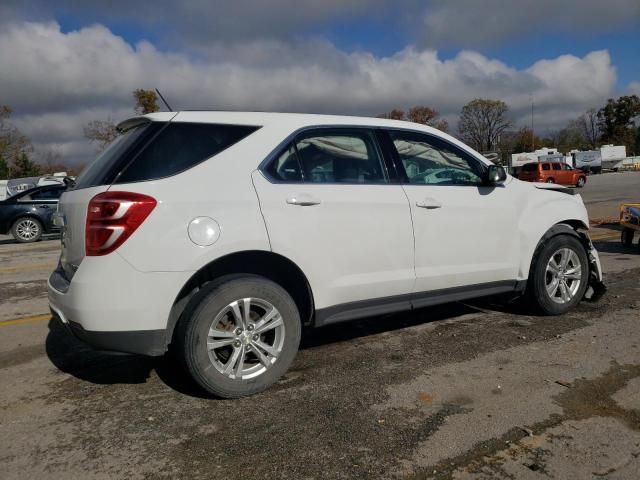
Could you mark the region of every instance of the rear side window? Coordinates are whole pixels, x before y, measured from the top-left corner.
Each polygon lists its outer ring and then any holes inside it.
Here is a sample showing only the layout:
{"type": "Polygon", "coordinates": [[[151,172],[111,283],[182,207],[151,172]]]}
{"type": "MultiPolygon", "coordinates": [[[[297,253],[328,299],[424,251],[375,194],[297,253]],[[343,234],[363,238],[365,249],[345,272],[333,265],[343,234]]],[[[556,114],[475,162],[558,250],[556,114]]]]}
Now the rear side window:
{"type": "Polygon", "coordinates": [[[79,189],[111,184],[122,169],[140,150],[166,123],[152,122],[147,122],[139,125],[128,130],[123,134],[118,136],[106,149],[102,151],[98,157],[85,167],[77,179],[75,183],[74,189],[79,189]]]}
{"type": "Polygon", "coordinates": [[[550,165],[548,164],[542,164],[542,170],[547,171],[551,170],[550,169],[550,165]]]}
{"type": "Polygon", "coordinates": [[[177,174],[194,166],[230,147],[257,130],[260,127],[217,124],[178,123],[170,123],[155,136],[151,141],[126,167],[114,183],[128,183],[161,178],[177,174]]]}

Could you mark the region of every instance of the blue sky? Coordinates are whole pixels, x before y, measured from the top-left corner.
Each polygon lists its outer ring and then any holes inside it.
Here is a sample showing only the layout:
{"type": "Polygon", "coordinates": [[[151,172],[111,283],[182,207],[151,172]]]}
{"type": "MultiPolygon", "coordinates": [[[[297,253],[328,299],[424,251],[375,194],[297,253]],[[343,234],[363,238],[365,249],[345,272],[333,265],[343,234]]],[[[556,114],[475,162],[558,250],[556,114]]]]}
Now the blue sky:
{"type": "Polygon", "coordinates": [[[516,128],[530,122],[531,95],[535,98],[535,123],[543,133],[556,131],[588,109],[602,107],[608,98],[640,91],[640,0],[455,0],[240,0],[154,0],[82,0],[3,0],[0,4],[0,65],[12,65],[0,71],[1,102],[14,108],[14,123],[31,138],[38,152],[56,151],[75,162],[84,162],[93,149],[83,137],[83,125],[94,119],[122,120],[132,114],[131,91],[137,88],[158,88],[179,108],[292,111],[341,114],[374,115],[396,108],[406,109],[423,104],[438,110],[454,131],[462,105],[476,97],[505,100],[516,128]]]}

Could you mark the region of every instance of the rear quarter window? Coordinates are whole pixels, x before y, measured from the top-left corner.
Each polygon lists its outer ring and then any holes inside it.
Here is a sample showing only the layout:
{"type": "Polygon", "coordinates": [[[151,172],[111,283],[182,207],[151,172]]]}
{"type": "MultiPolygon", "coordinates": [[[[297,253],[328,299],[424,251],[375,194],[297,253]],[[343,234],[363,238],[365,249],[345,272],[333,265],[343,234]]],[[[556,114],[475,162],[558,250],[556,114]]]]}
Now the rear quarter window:
{"type": "Polygon", "coordinates": [[[155,136],[138,155],[133,158],[114,183],[128,183],[156,179],[171,176],[186,170],[223,151],[256,131],[260,127],[219,124],[209,124],[181,123],[170,123],[155,136]]]}

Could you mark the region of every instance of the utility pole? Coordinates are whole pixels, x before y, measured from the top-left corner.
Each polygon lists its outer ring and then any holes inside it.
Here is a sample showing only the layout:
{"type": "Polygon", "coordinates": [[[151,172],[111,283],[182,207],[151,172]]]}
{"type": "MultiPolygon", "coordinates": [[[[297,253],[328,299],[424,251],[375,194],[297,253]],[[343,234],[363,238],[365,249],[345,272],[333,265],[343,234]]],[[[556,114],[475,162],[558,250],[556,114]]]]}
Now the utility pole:
{"type": "Polygon", "coordinates": [[[535,150],[535,145],[534,124],[534,98],[532,93],[531,95],[531,125],[532,145],[532,152],[536,151],[535,150]]]}

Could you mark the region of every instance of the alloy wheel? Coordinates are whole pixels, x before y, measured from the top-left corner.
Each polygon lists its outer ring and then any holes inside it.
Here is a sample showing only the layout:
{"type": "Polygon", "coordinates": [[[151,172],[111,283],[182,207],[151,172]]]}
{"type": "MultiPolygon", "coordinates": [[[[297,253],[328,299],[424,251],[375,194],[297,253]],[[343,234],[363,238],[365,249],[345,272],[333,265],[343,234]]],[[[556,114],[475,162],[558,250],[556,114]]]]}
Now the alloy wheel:
{"type": "Polygon", "coordinates": [[[274,365],[283,349],[285,337],[285,326],[280,312],[268,301],[257,298],[242,298],[230,303],[218,313],[210,326],[207,341],[207,350],[210,361],[219,372],[232,379],[242,380],[257,377],[265,372],[274,365]]]}
{"type": "Polygon", "coordinates": [[[15,231],[20,240],[27,241],[32,240],[38,236],[40,232],[40,226],[34,221],[30,219],[24,219],[19,222],[16,227],[15,231]]]}
{"type": "Polygon", "coordinates": [[[558,250],[551,256],[546,267],[545,278],[545,286],[547,293],[552,301],[560,304],[564,304],[570,302],[574,298],[580,287],[583,277],[583,267],[577,254],[574,250],[565,247],[558,250]]]}

